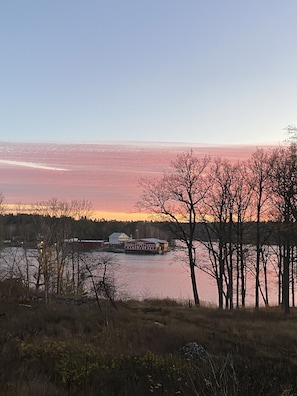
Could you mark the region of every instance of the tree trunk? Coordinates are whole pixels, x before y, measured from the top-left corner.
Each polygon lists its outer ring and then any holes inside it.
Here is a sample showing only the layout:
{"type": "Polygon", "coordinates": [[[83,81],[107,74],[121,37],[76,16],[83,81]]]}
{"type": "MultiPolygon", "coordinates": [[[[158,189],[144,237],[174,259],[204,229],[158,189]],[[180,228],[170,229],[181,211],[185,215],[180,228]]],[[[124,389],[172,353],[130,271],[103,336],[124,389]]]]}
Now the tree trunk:
{"type": "Polygon", "coordinates": [[[282,291],[282,302],[285,315],[290,313],[289,296],[289,277],[290,257],[290,246],[287,242],[287,244],[284,249],[284,253],[285,253],[284,257],[283,268],[282,291]]]}
{"type": "Polygon", "coordinates": [[[291,256],[291,289],[292,303],[292,307],[295,307],[295,279],[294,274],[295,258],[294,260],[295,254],[295,249],[296,248],[292,247],[291,256]]]}
{"type": "Polygon", "coordinates": [[[190,268],[190,272],[192,287],[194,302],[195,305],[199,307],[200,303],[198,292],[196,277],[195,270],[195,259],[193,256],[193,249],[190,245],[188,248],[189,264],[190,268]]]}

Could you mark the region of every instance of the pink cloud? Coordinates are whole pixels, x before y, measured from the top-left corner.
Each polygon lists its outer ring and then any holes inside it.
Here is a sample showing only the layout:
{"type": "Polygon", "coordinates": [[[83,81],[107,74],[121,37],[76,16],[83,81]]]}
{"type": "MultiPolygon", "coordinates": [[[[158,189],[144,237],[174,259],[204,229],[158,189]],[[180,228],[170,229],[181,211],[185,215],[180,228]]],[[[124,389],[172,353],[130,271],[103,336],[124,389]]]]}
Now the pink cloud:
{"type": "Polygon", "coordinates": [[[91,145],[18,144],[2,143],[0,150],[0,190],[4,193],[7,203],[15,203],[30,204],[56,197],[60,199],[87,199],[91,201],[95,210],[106,212],[135,212],[135,204],[140,196],[139,181],[142,176],[154,177],[162,173],[176,157],[178,153],[192,149],[199,155],[223,156],[233,161],[247,159],[256,148],[252,146],[244,147],[216,147],[162,144],[151,147],[147,145],[113,145],[109,144],[91,145]]]}

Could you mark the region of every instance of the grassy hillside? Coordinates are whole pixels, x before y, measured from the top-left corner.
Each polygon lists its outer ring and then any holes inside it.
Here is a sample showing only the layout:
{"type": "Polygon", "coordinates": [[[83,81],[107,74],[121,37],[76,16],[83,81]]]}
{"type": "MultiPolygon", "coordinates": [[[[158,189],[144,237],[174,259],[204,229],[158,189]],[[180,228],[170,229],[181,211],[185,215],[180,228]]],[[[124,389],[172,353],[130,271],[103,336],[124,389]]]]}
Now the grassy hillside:
{"type": "Polygon", "coordinates": [[[102,303],[102,312],[95,303],[70,300],[52,302],[48,307],[42,303],[24,304],[14,301],[0,303],[0,340],[1,348],[0,395],[24,396],[93,395],[203,395],[297,395],[297,311],[293,309],[290,317],[284,317],[279,308],[270,308],[255,310],[222,311],[212,308],[201,308],[189,307],[170,300],[157,300],[119,302],[116,309],[107,303],[102,303]],[[191,341],[206,349],[206,353],[192,358],[183,354],[181,348],[191,341]]]}

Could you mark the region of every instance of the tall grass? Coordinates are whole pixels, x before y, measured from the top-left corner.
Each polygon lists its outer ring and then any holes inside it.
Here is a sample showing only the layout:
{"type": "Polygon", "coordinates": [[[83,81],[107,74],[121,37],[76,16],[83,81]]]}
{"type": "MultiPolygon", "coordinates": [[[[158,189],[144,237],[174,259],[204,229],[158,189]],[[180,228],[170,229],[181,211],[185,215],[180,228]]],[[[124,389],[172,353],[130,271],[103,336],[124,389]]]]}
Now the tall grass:
{"type": "Polygon", "coordinates": [[[81,305],[64,301],[46,306],[42,303],[22,304],[12,300],[0,303],[0,343],[1,347],[0,362],[0,395],[69,395],[74,396],[111,395],[206,395],[297,395],[297,312],[293,309],[290,317],[284,317],[279,308],[264,308],[256,311],[251,309],[224,311],[213,308],[192,308],[172,300],[154,300],[117,302],[117,310],[102,300],[102,313],[92,301],[81,305]],[[195,342],[204,346],[208,353],[208,359],[187,360],[180,352],[181,347],[189,342],[195,342]]]}

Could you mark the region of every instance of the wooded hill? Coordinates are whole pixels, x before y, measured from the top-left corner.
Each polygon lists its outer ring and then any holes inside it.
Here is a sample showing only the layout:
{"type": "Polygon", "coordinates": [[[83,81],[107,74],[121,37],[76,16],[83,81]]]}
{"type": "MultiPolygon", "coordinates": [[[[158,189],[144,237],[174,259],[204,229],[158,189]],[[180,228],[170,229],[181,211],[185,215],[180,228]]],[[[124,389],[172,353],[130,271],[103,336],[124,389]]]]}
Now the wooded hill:
{"type": "MultiPolygon", "coordinates": [[[[54,237],[63,236],[64,238],[95,239],[108,241],[108,237],[114,232],[122,232],[134,238],[144,238],[155,237],[167,240],[172,244],[176,236],[170,222],[144,221],[130,221],[104,220],[106,219],[94,220],[83,218],[76,220],[71,217],[57,217],[45,216],[34,214],[9,214],[5,215],[0,215],[0,233],[1,241],[17,246],[24,243],[27,247],[35,247],[37,242],[44,237],[44,231],[52,232],[52,238],[54,244],[54,237]]],[[[269,221],[260,224],[262,238],[267,244],[276,245],[280,242],[285,226],[281,223],[269,221]]],[[[216,233],[215,231],[218,226],[217,222],[210,223],[198,222],[195,231],[195,240],[207,241],[210,235],[212,240],[216,240],[216,233]]],[[[245,244],[255,244],[255,234],[256,222],[247,222],[243,224],[243,239],[245,244]]],[[[292,223],[291,226],[291,236],[297,240],[297,224],[292,223]]],[[[232,233],[234,242],[236,239],[236,225],[233,225],[233,229],[232,233]]],[[[186,222],[184,226],[186,231],[188,226],[186,222]]]]}

